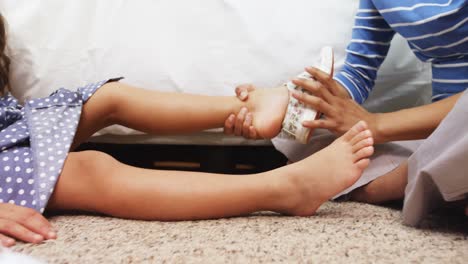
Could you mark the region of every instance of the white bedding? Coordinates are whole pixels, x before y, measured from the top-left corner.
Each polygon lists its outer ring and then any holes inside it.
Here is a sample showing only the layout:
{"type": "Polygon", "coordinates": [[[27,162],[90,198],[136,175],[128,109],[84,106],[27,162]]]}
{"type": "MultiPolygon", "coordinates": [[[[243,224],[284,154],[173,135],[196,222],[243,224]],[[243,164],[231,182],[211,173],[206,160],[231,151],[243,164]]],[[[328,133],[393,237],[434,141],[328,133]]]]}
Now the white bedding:
{"type": "MultiPolygon", "coordinates": [[[[276,0],[212,0],[196,1],[184,0],[140,1],[122,0],[44,0],[40,1],[22,0],[0,0],[0,10],[9,23],[10,48],[13,61],[12,70],[12,81],[13,93],[22,100],[47,95],[59,87],[75,88],[84,84],[111,77],[126,76],[125,82],[149,89],[184,92],[211,95],[231,95],[235,86],[244,83],[253,83],[260,87],[274,87],[302,71],[304,67],[314,63],[315,56],[324,45],[332,45],[336,52],[337,69],[343,64],[345,48],[350,37],[354,14],[359,0],[335,0],[321,1],[299,0],[286,1],[276,0]]],[[[374,110],[388,110],[427,102],[430,96],[428,67],[418,62],[402,40],[396,37],[390,55],[379,75],[377,90],[371,95],[376,98],[369,107],[374,110]],[[402,100],[401,95],[409,92],[415,95],[402,100]]],[[[116,127],[112,127],[103,132],[115,134],[131,134],[130,130],[116,127]]],[[[242,144],[243,140],[237,139],[227,144],[242,144]]],[[[214,145],[221,142],[216,139],[214,145]]]]}

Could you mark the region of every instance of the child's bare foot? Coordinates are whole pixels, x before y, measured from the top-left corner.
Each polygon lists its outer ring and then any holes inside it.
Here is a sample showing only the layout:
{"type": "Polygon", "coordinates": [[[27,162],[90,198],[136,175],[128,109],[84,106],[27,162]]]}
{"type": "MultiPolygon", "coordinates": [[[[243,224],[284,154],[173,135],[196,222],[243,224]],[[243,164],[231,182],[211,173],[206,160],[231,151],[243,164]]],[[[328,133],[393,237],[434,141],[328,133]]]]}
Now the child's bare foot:
{"type": "Polygon", "coordinates": [[[257,133],[261,138],[265,138],[267,139],[272,138],[278,135],[281,129],[283,120],[286,112],[289,99],[289,92],[285,86],[281,86],[273,89],[257,89],[249,93],[249,98],[247,102],[247,107],[249,111],[253,116],[252,123],[257,133]]]}
{"type": "Polygon", "coordinates": [[[287,192],[291,192],[288,199],[284,200],[285,213],[293,215],[306,216],[314,214],[321,204],[356,182],[361,176],[364,170],[369,164],[369,158],[373,153],[373,139],[370,131],[365,122],[360,121],[342,136],[334,141],[331,145],[315,154],[301,161],[278,170],[279,174],[286,182],[285,186],[291,186],[287,192]]]}

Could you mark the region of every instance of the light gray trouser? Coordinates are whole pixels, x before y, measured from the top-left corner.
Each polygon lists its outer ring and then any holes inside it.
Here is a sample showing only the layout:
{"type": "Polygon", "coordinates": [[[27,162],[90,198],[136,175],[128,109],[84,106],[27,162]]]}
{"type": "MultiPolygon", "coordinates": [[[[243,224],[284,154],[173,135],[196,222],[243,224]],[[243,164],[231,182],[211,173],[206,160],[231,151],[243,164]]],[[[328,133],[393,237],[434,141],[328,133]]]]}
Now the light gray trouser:
{"type": "Polygon", "coordinates": [[[429,212],[442,204],[446,201],[449,202],[466,199],[468,192],[468,91],[467,89],[451,111],[434,132],[424,142],[409,159],[408,164],[408,184],[405,191],[405,199],[403,211],[403,219],[405,224],[413,226],[417,226],[429,212]]]}

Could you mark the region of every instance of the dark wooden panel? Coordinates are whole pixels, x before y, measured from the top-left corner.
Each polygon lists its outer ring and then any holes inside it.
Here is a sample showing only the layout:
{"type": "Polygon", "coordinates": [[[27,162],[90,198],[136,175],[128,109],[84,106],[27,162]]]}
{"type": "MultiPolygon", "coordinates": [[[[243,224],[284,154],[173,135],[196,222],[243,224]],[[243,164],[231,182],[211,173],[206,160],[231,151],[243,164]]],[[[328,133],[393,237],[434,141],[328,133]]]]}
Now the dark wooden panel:
{"type": "Polygon", "coordinates": [[[280,153],[271,146],[209,146],[187,145],[162,145],[120,144],[94,143],[85,143],[76,151],[89,150],[96,150],[105,152],[122,162],[134,166],[146,168],[159,169],[198,171],[221,173],[240,174],[261,172],[273,169],[282,166],[286,163],[287,159],[280,153]]]}

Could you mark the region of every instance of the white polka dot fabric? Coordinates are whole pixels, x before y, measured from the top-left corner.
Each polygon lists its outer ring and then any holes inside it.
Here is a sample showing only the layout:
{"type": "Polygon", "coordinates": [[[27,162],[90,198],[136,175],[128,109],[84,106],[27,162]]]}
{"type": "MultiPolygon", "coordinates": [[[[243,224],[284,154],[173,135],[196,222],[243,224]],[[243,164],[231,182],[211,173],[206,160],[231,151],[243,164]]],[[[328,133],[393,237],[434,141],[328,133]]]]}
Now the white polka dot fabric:
{"type": "Polygon", "coordinates": [[[26,102],[24,106],[20,105],[16,99],[10,95],[0,98],[0,202],[14,204],[32,208],[43,213],[60,174],[74,138],[80,118],[82,106],[102,85],[110,81],[117,81],[121,78],[102,81],[78,88],[76,92],[61,88],[48,97],[35,99],[26,102]]]}

